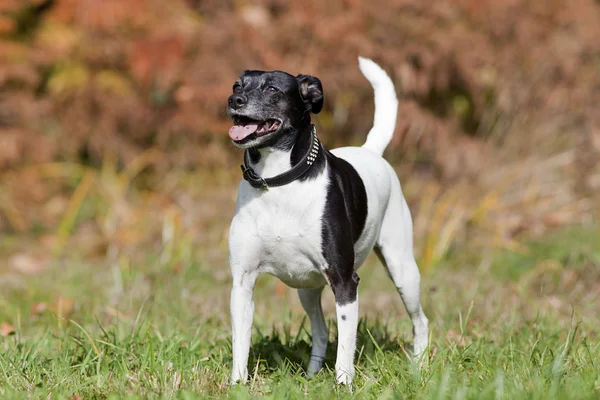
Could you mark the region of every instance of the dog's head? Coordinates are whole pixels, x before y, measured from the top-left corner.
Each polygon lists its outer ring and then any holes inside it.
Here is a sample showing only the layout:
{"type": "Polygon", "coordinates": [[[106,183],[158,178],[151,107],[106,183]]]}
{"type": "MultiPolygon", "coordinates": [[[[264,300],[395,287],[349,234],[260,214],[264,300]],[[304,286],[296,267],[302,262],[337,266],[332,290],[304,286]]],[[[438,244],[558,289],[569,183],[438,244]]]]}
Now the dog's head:
{"type": "Polygon", "coordinates": [[[321,111],[323,104],[323,92],[320,80],[316,77],[305,75],[299,75],[295,77],[287,73],[279,71],[266,72],[262,71],[244,71],[233,86],[233,93],[228,100],[227,112],[234,124],[228,133],[235,145],[242,148],[259,147],[282,141],[295,141],[295,134],[310,124],[310,113],[317,113],[321,111]]]}

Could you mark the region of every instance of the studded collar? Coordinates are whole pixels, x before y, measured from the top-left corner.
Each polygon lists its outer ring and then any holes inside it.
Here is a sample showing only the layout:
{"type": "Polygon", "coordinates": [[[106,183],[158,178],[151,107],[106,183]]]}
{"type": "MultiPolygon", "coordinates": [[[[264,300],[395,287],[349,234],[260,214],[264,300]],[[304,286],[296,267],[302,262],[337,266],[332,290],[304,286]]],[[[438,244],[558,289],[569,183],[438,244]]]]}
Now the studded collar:
{"type": "Polygon", "coordinates": [[[312,166],[321,150],[321,146],[316,134],[316,129],[314,125],[311,125],[311,141],[308,150],[302,159],[293,167],[289,170],[283,173],[270,178],[263,178],[256,173],[253,168],[249,166],[250,162],[250,157],[247,149],[244,154],[244,163],[241,167],[243,174],[243,178],[254,188],[266,190],[272,187],[282,186],[290,183],[304,175],[312,166]]]}

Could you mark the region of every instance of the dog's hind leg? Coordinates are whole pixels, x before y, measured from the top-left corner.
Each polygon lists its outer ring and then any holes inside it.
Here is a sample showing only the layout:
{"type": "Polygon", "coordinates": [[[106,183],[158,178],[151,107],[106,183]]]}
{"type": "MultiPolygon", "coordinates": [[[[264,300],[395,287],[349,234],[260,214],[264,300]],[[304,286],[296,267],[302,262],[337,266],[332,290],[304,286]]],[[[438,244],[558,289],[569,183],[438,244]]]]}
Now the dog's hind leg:
{"type": "Polygon", "coordinates": [[[322,308],[321,297],[323,287],[312,289],[297,289],[301,303],[309,318],[311,326],[312,336],[312,344],[311,355],[307,370],[307,376],[310,378],[321,369],[326,352],[328,341],[328,332],[322,308]]]}
{"type": "Polygon", "coordinates": [[[386,268],[388,274],[394,283],[401,297],[413,324],[414,344],[414,355],[418,358],[425,350],[428,343],[428,320],[422,309],[420,301],[420,273],[413,254],[412,222],[410,212],[401,192],[399,182],[394,182],[391,195],[375,249],[376,253],[386,268]]]}

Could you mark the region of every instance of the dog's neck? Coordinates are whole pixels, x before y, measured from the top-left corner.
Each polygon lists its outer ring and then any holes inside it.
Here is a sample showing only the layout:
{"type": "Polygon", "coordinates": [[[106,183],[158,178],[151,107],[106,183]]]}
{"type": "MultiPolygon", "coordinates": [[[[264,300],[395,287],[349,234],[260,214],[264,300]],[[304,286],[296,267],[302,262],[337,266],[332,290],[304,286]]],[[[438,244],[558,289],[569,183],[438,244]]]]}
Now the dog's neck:
{"type": "Polygon", "coordinates": [[[311,131],[310,125],[299,131],[292,133],[288,133],[285,135],[295,135],[296,137],[291,146],[276,145],[250,149],[250,158],[251,166],[257,174],[264,178],[269,178],[283,173],[289,170],[300,161],[309,149],[311,138],[311,131]]]}

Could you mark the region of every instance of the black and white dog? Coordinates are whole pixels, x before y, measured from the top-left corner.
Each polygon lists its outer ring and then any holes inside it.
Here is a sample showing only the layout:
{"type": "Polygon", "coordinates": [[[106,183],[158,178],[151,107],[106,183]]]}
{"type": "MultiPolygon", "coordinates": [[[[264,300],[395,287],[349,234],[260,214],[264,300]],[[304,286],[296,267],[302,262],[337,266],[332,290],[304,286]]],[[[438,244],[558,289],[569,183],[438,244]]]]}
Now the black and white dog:
{"type": "Polygon", "coordinates": [[[338,330],[336,377],[338,383],[350,384],[353,378],[358,317],[357,270],[374,248],[397,288],[413,323],[414,355],[423,354],[428,342],[428,322],[420,304],[420,274],[413,255],[412,219],[395,172],[382,155],[394,132],[398,105],[393,83],[387,74],[371,60],[359,58],[360,69],[373,86],[375,95],[374,124],[363,147],[346,147],[328,151],[319,142],[309,114],[322,111],[323,91],[319,78],[305,75],[293,76],[285,72],[244,71],[234,85],[226,109],[234,124],[229,133],[234,145],[244,149],[243,179],[240,183],[235,215],[231,224],[229,237],[230,265],[233,276],[231,303],[233,357],[232,382],[247,381],[248,361],[254,308],[253,291],[257,277],[262,273],[272,274],[291,287],[298,288],[300,300],[310,319],[313,344],[307,372],[309,377],[321,369],[328,342],[328,333],[321,305],[321,293],[326,284],[330,285],[335,296],[338,330]]]}

